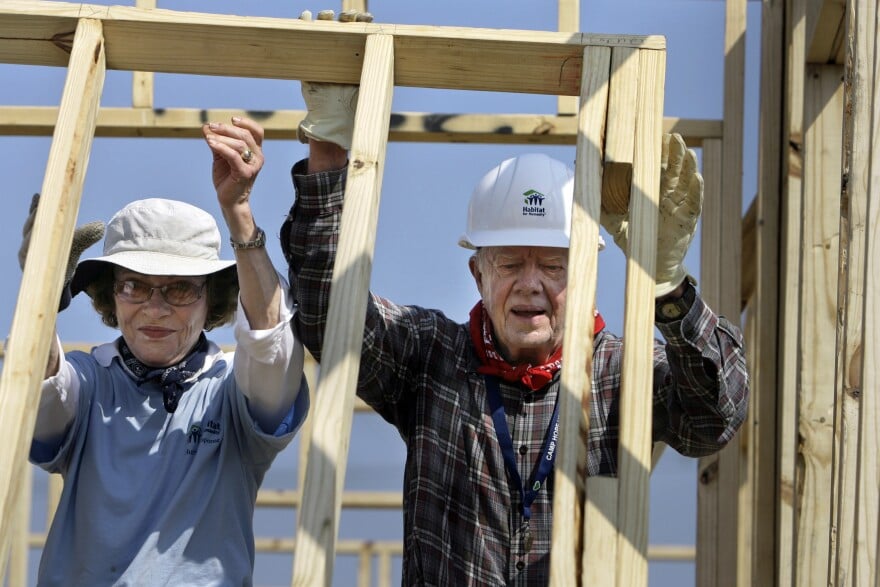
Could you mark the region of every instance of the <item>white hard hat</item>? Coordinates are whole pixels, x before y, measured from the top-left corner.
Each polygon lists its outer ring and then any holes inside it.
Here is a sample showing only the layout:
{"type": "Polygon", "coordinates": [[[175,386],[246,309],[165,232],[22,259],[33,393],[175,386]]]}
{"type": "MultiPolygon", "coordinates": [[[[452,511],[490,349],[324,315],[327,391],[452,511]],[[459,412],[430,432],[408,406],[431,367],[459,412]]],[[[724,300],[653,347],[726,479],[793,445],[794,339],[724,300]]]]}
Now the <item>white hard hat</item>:
{"type": "MultiPolygon", "coordinates": [[[[478,183],[471,196],[468,209],[466,233],[458,240],[461,247],[472,249],[487,246],[524,246],[569,247],[574,174],[568,166],[546,155],[534,153],[507,159],[487,173],[478,183]]],[[[600,250],[605,247],[600,235],[600,250]]]]}

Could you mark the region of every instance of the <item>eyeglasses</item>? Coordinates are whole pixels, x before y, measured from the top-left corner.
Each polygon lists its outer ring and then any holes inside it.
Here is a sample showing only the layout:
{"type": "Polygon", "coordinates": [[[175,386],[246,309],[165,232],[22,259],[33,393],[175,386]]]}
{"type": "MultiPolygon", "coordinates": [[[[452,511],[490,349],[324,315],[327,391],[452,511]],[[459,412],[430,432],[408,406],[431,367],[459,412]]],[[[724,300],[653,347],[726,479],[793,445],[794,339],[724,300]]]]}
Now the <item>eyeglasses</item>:
{"type": "Polygon", "coordinates": [[[159,291],[164,301],[173,306],[185,306],[193,304],[202,297],[207,282],[200,284],[195,284],[185,281],[178,281],[162,286],[155,287],[141,281],[132,279],[115,281],[113,289],[115,294],[123,301],[136,304],[147,302],[151,298],[154,291],[159,291]]]}

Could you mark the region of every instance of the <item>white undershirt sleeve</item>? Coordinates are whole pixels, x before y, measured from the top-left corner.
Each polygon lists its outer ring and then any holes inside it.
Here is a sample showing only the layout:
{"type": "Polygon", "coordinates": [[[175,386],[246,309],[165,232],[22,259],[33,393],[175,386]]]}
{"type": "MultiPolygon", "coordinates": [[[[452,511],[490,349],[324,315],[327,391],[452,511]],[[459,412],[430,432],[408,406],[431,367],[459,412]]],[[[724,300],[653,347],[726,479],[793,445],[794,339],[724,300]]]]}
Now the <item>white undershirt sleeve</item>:
{"type": "Polygon", "coordinates": [[[41,387],[39,404],[33,438],[37,441],[46,444],[56,443],[62,439],[73,421],[76,414],[79,400],[80,382],[71,364],[66,361],[60,341],[56,334],[55,343],[58,348],[60,360],[59,370],[57,374],[44,380],[41,387]]]}
{"type": "Polygon", "coordinates": [[[250,413],[264,432],[272,434],[291,409],[299,391],[303,373],[304,351],[302,343],[295,338],[290,323],[294,310],[286,279],[279,274],[282,291],[279,323],[271,329],[252,331],[240,303],[236,311],[234,327],[236,346],[233,366],[236,383],[248,399],[250,413]]]}

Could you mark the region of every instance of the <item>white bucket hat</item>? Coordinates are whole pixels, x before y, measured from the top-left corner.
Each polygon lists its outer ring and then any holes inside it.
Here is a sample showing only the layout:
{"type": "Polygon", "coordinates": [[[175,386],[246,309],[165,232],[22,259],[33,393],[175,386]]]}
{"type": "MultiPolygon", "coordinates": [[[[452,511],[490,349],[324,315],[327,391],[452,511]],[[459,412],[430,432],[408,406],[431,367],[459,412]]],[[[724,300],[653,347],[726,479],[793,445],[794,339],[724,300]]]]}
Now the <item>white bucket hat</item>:
{"type": "Polygon", "coordinates": [[[106,227],[103,256],[82,261],[78,264],[71,283],[72,296],[85,289],[108,262],[145,275],[169,275],[192,276],[212,274],[235,266],[235,260],[220,260],[219,255],[221,239],[219,230],[213,216],[199,208],[183,202],[157,198],[151,198],[131,202],[113,216],[106,227]]]}
{"type": "MultiPolygon", "coordinates": [[[[469,202],[466,231],[457,243],[470,250],[486,246],[522,246],[569,247],[574,178],[574,171],[563,163],[544,154],[533,153],[507,159],[484,175],[475,188],[469,202]]],[[[604,248],[604,241],[600,235],[599,248],[604,248]]]]}

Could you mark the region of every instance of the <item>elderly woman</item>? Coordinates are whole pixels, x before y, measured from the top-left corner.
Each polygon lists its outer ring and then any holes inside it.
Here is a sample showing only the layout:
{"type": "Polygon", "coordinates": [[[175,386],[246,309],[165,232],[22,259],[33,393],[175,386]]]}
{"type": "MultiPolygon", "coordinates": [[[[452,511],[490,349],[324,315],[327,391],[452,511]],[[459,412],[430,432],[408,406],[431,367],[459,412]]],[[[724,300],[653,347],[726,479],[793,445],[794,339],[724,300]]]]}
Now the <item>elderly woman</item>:
{"type": "Polygon", "coordinates": [[[233,119],[231,124],[207,124],[202,131],[213,154],[213,180],[236,260],[220,260],[220,233],[211,214],[183,202],[147,198],[127,205],[109,220],[103,255],[77,264],[69,292],[86,291],[105,324],[120,329],[121,337],[86,352],[63,353],[58,343],[51,351],[30,456],[33,463],[64,477],[64,490],[44,548],[39,574],[39,585],[252,585],[254,558],[253,515],[257,491],[273,459],[290,441],[308,412],[308,391],[303,375],[303,348],[288,325],[293,312],[286,282],[275,271],[264,247],[266,237],[254,220],[248,198],[262,163],[262,129],[251,120],[233,119]],[[233,321],[236,353],[223,353],[203,332],[233,321]]]}

